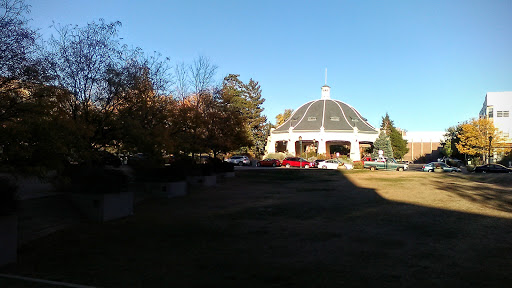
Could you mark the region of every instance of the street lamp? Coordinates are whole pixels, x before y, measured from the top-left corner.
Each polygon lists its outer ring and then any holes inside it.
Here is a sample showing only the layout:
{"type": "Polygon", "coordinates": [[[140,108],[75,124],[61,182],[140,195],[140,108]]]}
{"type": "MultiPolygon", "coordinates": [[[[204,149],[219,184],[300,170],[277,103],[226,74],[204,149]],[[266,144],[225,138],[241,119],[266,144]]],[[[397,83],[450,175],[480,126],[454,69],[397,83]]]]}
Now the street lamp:
{"type": "Polygon", "coordinates": [[[300,167],[298,168],[302,168],[302,156],[301,158],[302,154],[301,156],[302,152],[302,138],[303,137],[299,136],[300,150],[299,155],[300,167]]]}
{"type": "Polygon", "coordinates": [[[491,162],[491,149],[492,141],[493,137],[491,136],[489,136],[489,145],[488,160],[488,164],[492,163],[491,162]]]}

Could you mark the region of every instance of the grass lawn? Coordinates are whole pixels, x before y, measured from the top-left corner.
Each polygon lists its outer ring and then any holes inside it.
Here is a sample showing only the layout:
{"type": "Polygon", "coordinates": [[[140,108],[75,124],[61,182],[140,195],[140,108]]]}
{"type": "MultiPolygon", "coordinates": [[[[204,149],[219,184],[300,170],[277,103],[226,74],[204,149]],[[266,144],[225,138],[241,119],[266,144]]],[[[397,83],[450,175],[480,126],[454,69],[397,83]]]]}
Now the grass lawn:
{"type": "MultiPolygon", "coordinates": [[[[483,175],[445,174],[413,172],[388,172],[328,171],[316,169],[282,169],[237,170],[237,177],[211,188],[194,188],[186,197],[164,200],[146,200],[136,207],[134,216],[102,224],[84,223],[29,243],[19,250],[19,263],[0,269],[1,273],[100,287],[319,287],[370,286],[374,287],[401,286],[506,287],[512,284],[512,175],[483,175]]],[[[0,287],[51,287],[4,279],[0,278],[0,287]]]]}

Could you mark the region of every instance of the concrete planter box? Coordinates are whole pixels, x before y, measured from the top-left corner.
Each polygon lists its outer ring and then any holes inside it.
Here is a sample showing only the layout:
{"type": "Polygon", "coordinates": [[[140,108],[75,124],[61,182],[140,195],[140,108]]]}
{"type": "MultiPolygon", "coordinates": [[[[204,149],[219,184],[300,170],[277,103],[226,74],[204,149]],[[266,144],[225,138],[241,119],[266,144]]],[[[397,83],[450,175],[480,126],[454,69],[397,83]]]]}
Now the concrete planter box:
{"type": "Polygon", "coordinates": [[[187,183],[191,185],[214,186],[217,184],[217,177],[216,175],[212,175],[210,176],[187,176],[187,183]]]}
{"type": "Polygon", "coordinates": [[[121,193],[99,194],[87,194],[71,193],[71,200],[80,210],[84,214],[91,220],[102,222],[126,217],[133,214],[134,200],[134,196],[133,192],[125,192],[121,193]]]}
{"type": "Polygon", "coordinates": [[[204,181],[203,176],[187,176],[186,178],[186,182],[190,185],[202,185],[203,181],[204,181]]]}
{"type": "Polygon", "coordinates": [[[175,182],[156,182],[146,183],[147,191],[153,195],[159,197],[170,198],[187,195],[187,181],[177,181],[175,182]]]}
{"type": "Polygon", "coordinates": [[[18,220],[16,215],[10,215],[6,216],[0,216],[0,266],[12,263],[16,263],[17,259],[17,253],[18,231],[18,220]]]}

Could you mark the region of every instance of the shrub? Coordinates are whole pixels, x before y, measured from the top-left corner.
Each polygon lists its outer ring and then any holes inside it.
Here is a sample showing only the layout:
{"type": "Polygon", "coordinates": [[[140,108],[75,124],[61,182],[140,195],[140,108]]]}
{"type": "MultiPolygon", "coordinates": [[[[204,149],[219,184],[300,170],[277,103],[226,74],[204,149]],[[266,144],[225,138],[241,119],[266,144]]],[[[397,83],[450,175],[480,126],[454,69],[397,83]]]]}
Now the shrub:
{"type": "Polygon", "coordinates": [[[512,152],[509,152],[507,156],[503,157],[498,163],[503,165],[509,167],[510,162],[512,162],[512,152]]]}
{"type": "Polygon", "coordinates": [[[230,172],[234,172],[234,163],[226,162],[228,161],[223,161],[217,158],[213,158],[212,157],[211,162],[213,165],[213,169],[215,173],[221,173],[230,172]]]}
{"type": "Polygon", "coordinates": [[[468,172],[473,172],[474,171],[476,166],[474,165],[467,165],[466,167],[468,172]]]}
{"type": "Polygon", "coordinates": [[[273,159],[277,159],[281,161],[285,159],[285,158],[289,156],[288,155],[284,153],[281,152],[277,153],[271,153],[267,154],[264,158],[266,159],[268,158],[273,159]]]}
{"type": "Polygon", "coordinates": [[[0,215],[8,215],[12,214],[16,211],[17,205],[17,199],[16,199],[18,187],[13,179],[6,177],[0,177],[0,215]]]}
{"type": "Polygon", "coordinates": [[[171,182],[180,181],[185,179],[185,171],[177,167],[171,166],[173,167],[163,167],[142,169],[138,170],[136,174],[136,181],[145,182],[171,182]]]}
{"type": "Polygon", "coordinates": [[[341,155],[341,156],[337,158],[338,161],[343,163],[352,164],[353,162],[349,157],[345,155],[341,155]]]}
{"type": "Polygon", "coordinates": [[[353,169],[364,169],[364,163],[361,161],[354,161],[353,164],[353,169]]]}
{"type": "Polygon", "coordinates": [[[326,160],[327,158],[328,157],[324,154],[318,154],[316,158],[318,158],[315,160],[326,160]]]}
{"type": "Polygon", "coordinates": [[[103,167],[77,167],[72,173],[71,180],[73,191],[77,193],[97,194],[118,193],[127,191],[127,185],[129,181],[129,177],[124,172],[120,170],[101,168],[103,167]]]}

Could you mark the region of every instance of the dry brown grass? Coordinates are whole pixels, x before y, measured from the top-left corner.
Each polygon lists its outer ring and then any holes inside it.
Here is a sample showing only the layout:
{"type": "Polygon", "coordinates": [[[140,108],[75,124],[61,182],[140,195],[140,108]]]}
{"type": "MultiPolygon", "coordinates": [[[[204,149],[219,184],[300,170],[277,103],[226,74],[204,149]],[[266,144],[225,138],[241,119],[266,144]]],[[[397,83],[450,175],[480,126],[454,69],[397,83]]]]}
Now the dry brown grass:
{"type": "Polygon", "coordinates": [[[512,218],[512,175],[506,174],[485,175],[453,173],[432,173],[409,171],[400,174],[395,171],[377,171],[364,173],[345,173],[346,177],[357,186],[375,190],[379,195],[386,199],[399,202],[414,204],[422,206],[499,217],[512,218]]]}

